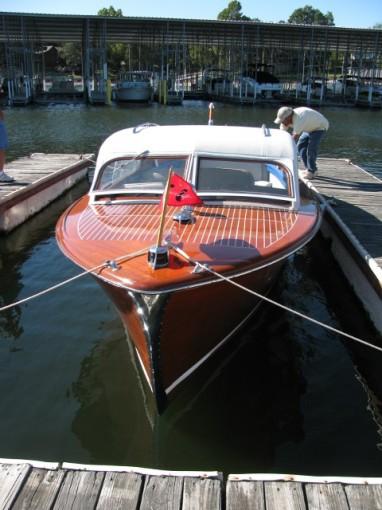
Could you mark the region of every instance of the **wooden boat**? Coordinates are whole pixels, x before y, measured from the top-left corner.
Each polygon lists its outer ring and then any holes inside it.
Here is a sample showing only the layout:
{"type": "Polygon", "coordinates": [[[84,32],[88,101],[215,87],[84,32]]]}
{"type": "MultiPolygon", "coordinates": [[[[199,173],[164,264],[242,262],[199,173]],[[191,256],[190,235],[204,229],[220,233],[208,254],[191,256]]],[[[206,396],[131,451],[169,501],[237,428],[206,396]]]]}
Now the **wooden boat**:
{"type": "Polygon", "coordinates": [[[147,71],[131,71],[127,72],[124,72],[119,75],[115,90],[115,97],[117,101],[134,102],[147,102],[151,100],[153,92],[153,88],[151,82],[151,73],[147,71]]]}
{"type": "Polygon", "coordinates": [[[312,239],[320,225],[320,211],[315,202],[300,196],[296,150],[292,137],[284,131],[264,128],[216,126],[160,126],[148,124],[114,133],[101,146],[92,185],[88,194],[72,205],[60,218],[57,225],[57,239],[63,253],[81,267],[91,272],[114,302],[126,327],[144,375],[159,410],[163,410],[174,390],[236,332],[254,312],[261,299],[250,291],[265,295],[275,282],[285,259],[312,239]]]}

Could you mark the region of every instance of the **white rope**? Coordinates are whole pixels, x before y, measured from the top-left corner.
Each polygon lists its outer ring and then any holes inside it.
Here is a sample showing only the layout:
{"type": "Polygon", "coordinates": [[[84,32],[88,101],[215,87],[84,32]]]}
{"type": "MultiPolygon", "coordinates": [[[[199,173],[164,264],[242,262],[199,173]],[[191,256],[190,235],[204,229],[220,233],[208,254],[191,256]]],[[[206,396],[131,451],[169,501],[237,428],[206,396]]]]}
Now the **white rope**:
{"type": "MultiPolygon", "coordinates": [[[[382,352],[382,348],[372,344],[371,343],[342,331],[290,308],[242,285],[223,275],[215,271],[206,265],[194,260],[185,252],[175,245],[168,243],[168,245],[188,261],[195,265],[238,288],[276,306],[313,323],[340,335],[352,340],[363,344],[378,351],[382,352]]],[[[96,266],[33,295],[22,299],[18,301],[4,306],[0,308],[1,312],[24,303],[48,293],[69,283],[77,279],[117,262],[126,261],[147,252],[147,247],[130,254],[123,255],[111,261],[106,261],[96,266]]]]}
{"type": "Polygon", "coordinates": [[[95,166],[96,164],[96,160],[93,159],[89,157],[82,155],[82,159],[85,160],[86,160],[94,164],[95,166]]]}
{"type": "Polygon", "coordinates": [[[110,266],[114,263],[125,261],[129,260],[146,252],[147,252],[147,247],[136,252],[129,254],[123,255],[111,261],[105,261],[102,263],[78,274],[59,283],[41,291],[35,294],[22,299],[18,301],[4,306],[0,308],[0,312],[1,312],[29,301],[48,293],[61,287],[77,279],[94,272],[105,267],[110,266]]]}
{"type": "Polygon", "coordinates": [[[313,323],[340,335],[357,342],[361,343],[378,351],[382,352],[382,348],[364,340],[337,329],[333,327],[290,308],[250,289],[215,271],[206,265],[194,260],[184,251],[173,244],[169,244],[177,253],[196,266],[198,266],[214,275],[220,279],[225,281],[245,291],[278,307],[298,316],[313,323]]]}

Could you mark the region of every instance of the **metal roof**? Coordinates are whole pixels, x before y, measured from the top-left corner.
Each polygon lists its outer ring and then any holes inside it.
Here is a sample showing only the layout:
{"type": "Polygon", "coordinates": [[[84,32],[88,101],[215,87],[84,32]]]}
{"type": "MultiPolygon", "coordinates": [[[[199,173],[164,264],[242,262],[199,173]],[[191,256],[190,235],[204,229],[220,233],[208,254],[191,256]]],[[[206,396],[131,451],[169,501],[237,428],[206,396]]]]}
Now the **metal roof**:
{"type": "Polygon", "coordinates": [[[1,19],[0,30],[0,41],[21,41],[26,39],[40,41],[46,44],[62,42],[78,42],[83,40],[84,29],[87,25],[90,40],[98,38],[102,31],[108,42],[140,43],[154,45],[159,44],[178,43],[227,46],[305,49],[314,48],[324,50],[351,51],[371,51],[375,54],[382,53],[382,30],[338,27],[317,25],[302,25],[282,23],[266,23],[251,21],[226,21],[164,18],[111,17],[76,15],[59,15],[0,12],[1,19]]]}

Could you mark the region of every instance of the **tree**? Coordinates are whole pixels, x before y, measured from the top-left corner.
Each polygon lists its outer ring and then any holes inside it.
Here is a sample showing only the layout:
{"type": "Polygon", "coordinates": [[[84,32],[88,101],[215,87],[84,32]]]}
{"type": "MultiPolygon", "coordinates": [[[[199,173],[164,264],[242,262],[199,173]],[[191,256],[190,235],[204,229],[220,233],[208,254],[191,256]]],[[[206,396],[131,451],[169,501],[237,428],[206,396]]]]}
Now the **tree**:
{"type": "Polygon", "coordinates": [[[334,18],[332,12],[328,11],[325,15],[320,10],[316,9],[309,5],[304,6],[304,7],[296,9],[291,15],[288,20],[288,23],[299,24],[312,25],[314,24],[319,25],[323,25],[334,26],[334,18]]]}
{"type": "Polygon", "coordinates": [[[113,6],[108,7],[110,8],[103,8],[98,11],[97,15],[101,16],[110,17],[123,17],[123,14],[121,9],[115,10],[113,6]]]}
{"type": "Polygon", "coordinates": [[[377,23],[371,28],[376,29],[382,29],[382,23],[377,23]]]}
{"type": "MultiPolygon", "coordinates": [[[[115,72],[121,67],[121,62],[125,60],[127,55],[127,45],[124,43],[107,43],[107,59],[109,63],[111,71],[115,72]]],[[[107,17],[124,17],[121,9],[116,10],[112,5],[108,8],[103,8],[98,11],[97,15],[107,17]]]]}
{"type": "Polygon", "coordinates": [[[66,66],[73,68],[80,68],[82,59],[81,44],[77,43],[67,42],[69,43],[63,43],[61,47],[58,48],[58,53],[60,58],[64,61],[66,66]]]}
{"type": "Polygon", "coordinates": [[[241,3],[237,0],[232,0],[225,9],[222,10],[218,15],[217,19],[220,20],[241,20],[245,21],[250,20],[250,18],[242,14],[241,10],[242,8],[241,3]]]}

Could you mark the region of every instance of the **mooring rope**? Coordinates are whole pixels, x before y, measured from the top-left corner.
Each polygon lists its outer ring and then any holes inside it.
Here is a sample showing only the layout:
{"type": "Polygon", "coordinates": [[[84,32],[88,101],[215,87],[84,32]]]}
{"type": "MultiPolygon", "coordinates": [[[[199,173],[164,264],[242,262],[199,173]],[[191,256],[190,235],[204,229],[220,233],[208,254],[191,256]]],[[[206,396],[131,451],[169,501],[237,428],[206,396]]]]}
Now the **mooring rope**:
{"type": "Polygon", "coordinates": [[[263,300],[268,302],[273,305],[300,317],[324,328],[349,339],[363,344],[378,351],[382,352],[382,348],[358,337],[349,334],[331,326],[300,312],[278,302],[273,300],[272,299],[244,286],[228,277],[226,277],[212,269],[205,264],[203,264],[193,259],[185,251],[174,245],[169,243],[169,246],[181,256],[196,266],[212,274],[218,278],[229,283],[234,286],[263,300]]]}
{"type": "Polygon", "coordinates": [[[101,263],[72,277],[67,279],[52,286],[39,292],[27,297],[20,300],[4,306],[0,308],[0,312],[1,312],[29,301],[39,297],[72,282],[73,281],[96,271],[109,266],[113,268],[113,265],[119,262],[126,261],[147,252],[147,248],[145,248],[129,254],[125,254],[112,260],[108,260],[101,263]]]}
{"type": "MultiPolygon", "coordinates": [[[[382,348],[358,337],[349,334],[302,313],[242,285],[210,268],[208,265],[201,263],[193,259],[183,250],[169,242],[167,245],[175,251],[186,260],[194,265],[224,281],[275,306],[337,334],[382,352],[382,348]]],[[[130,254],[126,254],[111,260],[104,261],[100,264],[37,293],[7,305],[0,308],[1,312],[29,301],[48,293],[70,283],[75,280],[106,267],[117,268],[117,262],[126,261],[143,254],[147,252],[147,247],[130,254]]]]}

